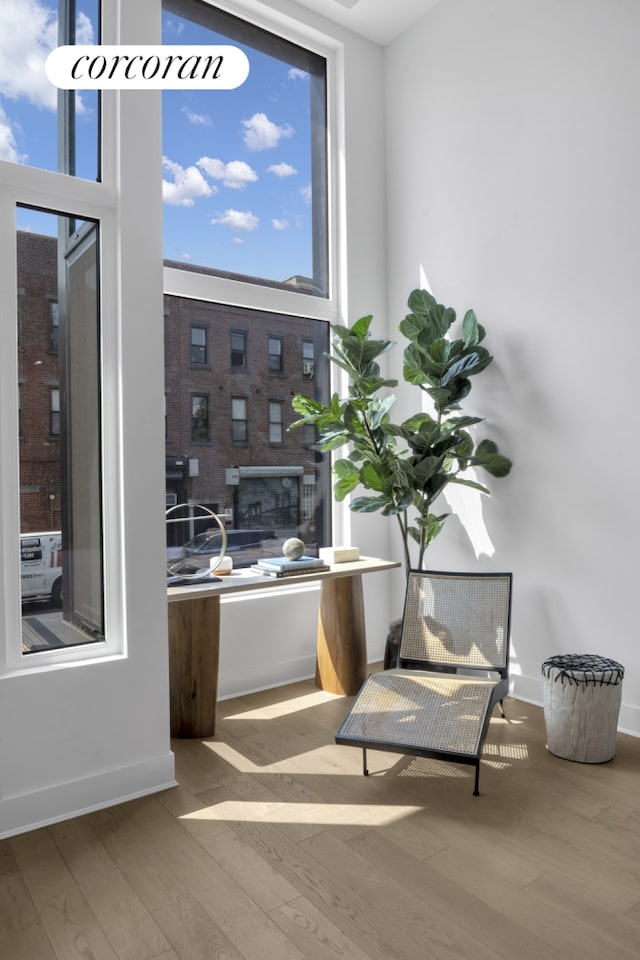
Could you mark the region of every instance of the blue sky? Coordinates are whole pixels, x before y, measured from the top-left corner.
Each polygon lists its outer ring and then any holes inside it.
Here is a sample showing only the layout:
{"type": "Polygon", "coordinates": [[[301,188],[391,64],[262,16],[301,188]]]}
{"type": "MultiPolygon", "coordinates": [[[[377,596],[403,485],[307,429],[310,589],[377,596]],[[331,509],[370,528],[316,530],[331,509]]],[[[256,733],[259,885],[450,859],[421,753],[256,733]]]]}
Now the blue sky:
{"type": "MultiPolygon", "coordinates": [[[[163,118],[165,257],[282,281],[294,274],[311,275],[310,132],[309,75],[285,63],[243,46],[251,64],[248,78],[238,89],[227,91],[164,91],[163,96],[163,118]]],[[[224,43],[228,40],[172,15],[163,16],[163,41],[167,43],[224,43]]]]}
{"type": "MultiPolygon", "coordinates": [[[[237,90],[163,92],[163,180],[164,256],[170,259],[280,281],[294,275],[312,276],[309,76],[305,72],[242,45],[250,63],[249,77],[237,90]]],[[[43,72],[46,56],[57,43],[57,5],[50,0],[23,0],[19,3],[0,2],[0,159],[56,170],[56,91],[43,72]]],[[[94,180],[96,173],[97,94],[80,90],[77,101],[77,131],[78,174],[94,180]]],[[[187,21],[166,13],[163,17],[163,42],[169,44],[216,44],[230,41],[187,21]]],[[[77,43],[97,42],[97,0],[78,0],[77,43]]],[[[19,227],[44,231],[44,222],[32,211],[20,212],[19,227]]]]}

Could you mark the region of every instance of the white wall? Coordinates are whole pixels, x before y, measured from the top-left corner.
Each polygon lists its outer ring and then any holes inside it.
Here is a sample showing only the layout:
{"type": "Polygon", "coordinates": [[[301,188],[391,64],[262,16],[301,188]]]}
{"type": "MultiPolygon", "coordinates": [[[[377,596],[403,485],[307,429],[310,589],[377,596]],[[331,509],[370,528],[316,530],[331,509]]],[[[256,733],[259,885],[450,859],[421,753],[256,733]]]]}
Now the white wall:
{"type": "Polygon", "coordinates": [[[493,497],[482,504],[494,555],[476,554],[460,523],[454,518],[431,549],[430,564],[436,568],[514,570],[513,649],[514,692],[525,698],[541,700],[540,665],[551,654],[593,652],[618,660],[626,666],[620,727],[640,735],[640,670],[636,586],[639,519],[635,496],[640,455],[636,438],[638,323],[637,263],[640,250],[640,127],[639,5],[632,0],[444,0],[386,50],[389,303],[393,324],[404,315],[407,292],[427,281],[435,295],[461,313],[472,306],[488,330],[487,345],[497,359],[476,382],[470,398],[478,414],[487,416],[486,430],[514,460],[510,478],[490,481],[493,497]]]}

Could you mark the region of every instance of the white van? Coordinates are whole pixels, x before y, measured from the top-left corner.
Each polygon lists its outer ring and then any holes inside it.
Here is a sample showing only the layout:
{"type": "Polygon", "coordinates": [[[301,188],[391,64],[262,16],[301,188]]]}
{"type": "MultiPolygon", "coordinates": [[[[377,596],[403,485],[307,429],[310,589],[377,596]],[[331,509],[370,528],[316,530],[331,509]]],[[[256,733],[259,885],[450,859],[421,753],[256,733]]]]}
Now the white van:
{"type": "Polygon", "coordinates": [[[55,606],[62,607],[62,545],[60,532],[41,532],[37,533],[21,534],[20,539],[21,583],[21,597],[23,601],[35,598],[50,597],[55,606]]]}

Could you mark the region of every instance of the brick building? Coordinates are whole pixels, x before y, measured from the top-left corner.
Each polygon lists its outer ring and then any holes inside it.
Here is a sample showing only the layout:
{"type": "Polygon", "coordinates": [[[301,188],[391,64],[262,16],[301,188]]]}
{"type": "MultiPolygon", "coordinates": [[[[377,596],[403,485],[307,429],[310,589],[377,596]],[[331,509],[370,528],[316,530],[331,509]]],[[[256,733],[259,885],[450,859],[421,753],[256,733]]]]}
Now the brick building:
{"type": "Polygon", "coordinates": [[[60,415],[57,270],[56,242],[54,238],[23,232],[17,233],[18,283],[18,356],[21,528],[23,532],[60,529],[60,415]]]}
{"type": "MultiPolygon", "coordinates": [[[[228,527],[270,527],[285,535],[316,528],[320,536],[328,521],[323,511],[326,467],[311,446],[314,437],[304,430],[286,431],[296,417],[290,402],[296,391],[318,396],[318,383],[329,381],[323,354],[328,348],[327,324],[297,317],[166,295],[164,299],[166,472],[167,508],[179,503],[202,504],[225,516],[228,527]]],[[[23,532],[60,528],[60,394],[58,386],[58,324],[55,238],[18,232],[20,434],[21,456],[21,519],[23,532]]],[[[181,540],[180,524],[168,532],[170,545],[181,540]]],[[[295,277],[295,287],[303,289],[304,278],[295,277]]]]}

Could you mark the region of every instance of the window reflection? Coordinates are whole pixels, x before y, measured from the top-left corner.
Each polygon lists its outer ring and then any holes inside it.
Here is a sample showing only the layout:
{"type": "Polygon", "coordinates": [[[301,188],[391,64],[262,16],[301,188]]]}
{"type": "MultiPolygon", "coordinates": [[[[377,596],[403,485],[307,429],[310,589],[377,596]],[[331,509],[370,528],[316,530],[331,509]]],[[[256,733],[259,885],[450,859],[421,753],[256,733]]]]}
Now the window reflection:
{"type": "MultiPolygon", "coordinates": [[[[20,562],[23,623],[23,652],[30,654],[104,639],[102,578],[101,439],[97,224],[39,211],[40,233],[17,229],[18,286],[21,296],[18,372],[20,395],[20,562]]],[[[18,222],[28,221],[34,211],[19,207],[18,222]]]]}

